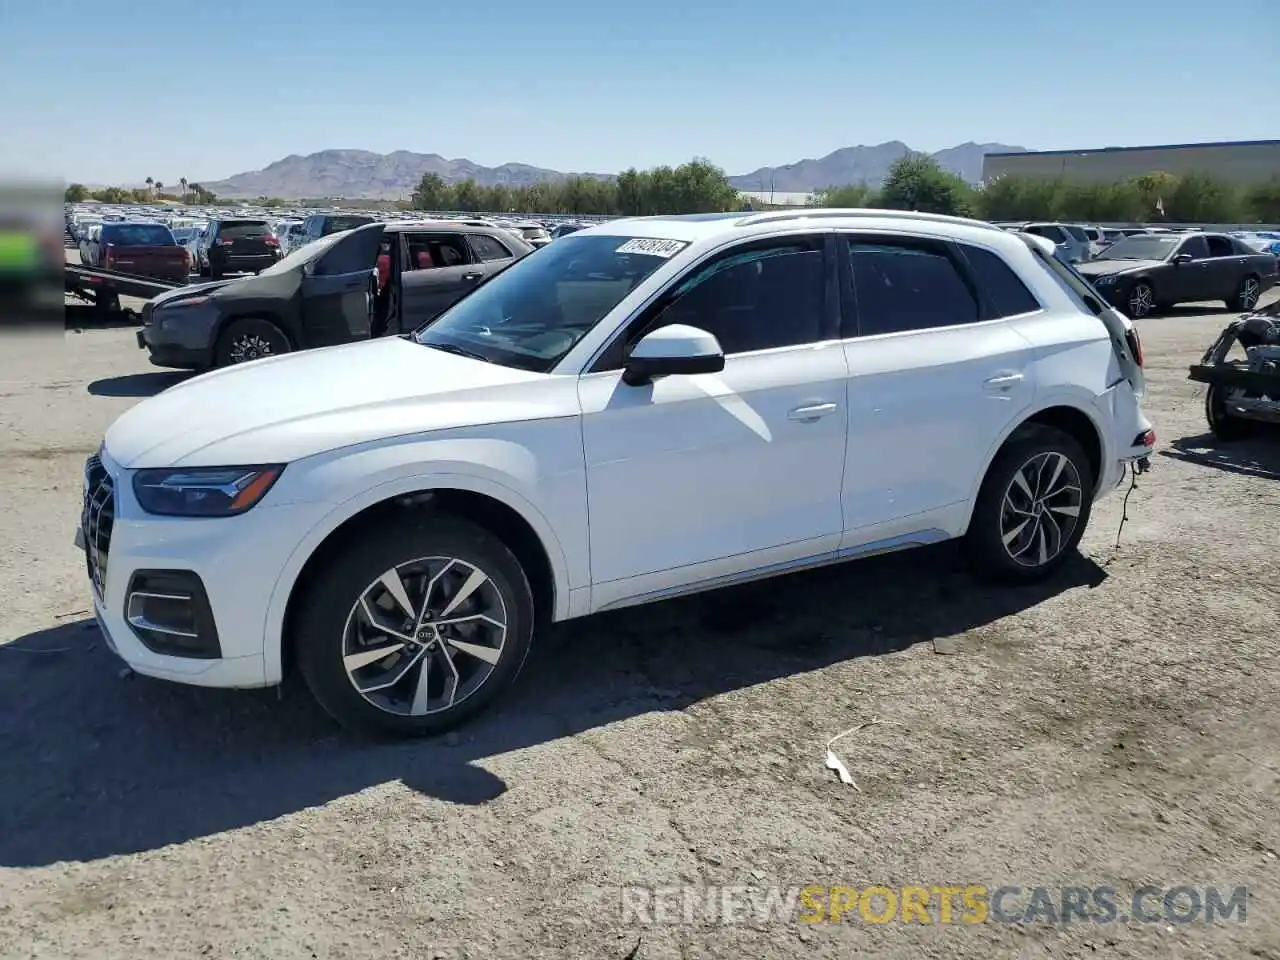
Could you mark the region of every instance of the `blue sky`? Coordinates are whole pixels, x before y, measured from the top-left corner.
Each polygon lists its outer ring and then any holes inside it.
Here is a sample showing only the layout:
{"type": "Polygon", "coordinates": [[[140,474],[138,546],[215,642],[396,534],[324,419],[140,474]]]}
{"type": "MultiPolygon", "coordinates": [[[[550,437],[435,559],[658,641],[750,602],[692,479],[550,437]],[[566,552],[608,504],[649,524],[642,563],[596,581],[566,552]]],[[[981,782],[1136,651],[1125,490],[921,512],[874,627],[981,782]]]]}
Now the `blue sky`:
{"type": "Polygon", "coordinates": [[[337,0],[0,1],[0,173],[24,172],[94,183],[219,179],[281,158],[331,148],[432,152],[491,165],[516,160],[563,170],[612,171],[707,156],[733,174],[821,155],[840,147],[896,139],[928,151],[975,139],[1043,149],[1280,137],[1280,8],[1274,0],[1241,0],[1217,7],[1199,0],[1048,2],[1001,0],[830,0],[816,5],[761,0],[609,2],[605,0],[410,0],[390,5],[337,0]]]}

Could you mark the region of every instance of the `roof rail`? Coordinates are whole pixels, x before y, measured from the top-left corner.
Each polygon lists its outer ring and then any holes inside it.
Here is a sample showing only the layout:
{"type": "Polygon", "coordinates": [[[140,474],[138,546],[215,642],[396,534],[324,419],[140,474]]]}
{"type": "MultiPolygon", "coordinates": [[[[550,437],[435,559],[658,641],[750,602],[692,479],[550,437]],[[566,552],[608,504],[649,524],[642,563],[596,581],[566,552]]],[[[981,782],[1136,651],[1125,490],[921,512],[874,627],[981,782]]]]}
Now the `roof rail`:
{"type": "Polygon", "coordinates": [[[734,222],[735,227],[802,219],[840,218],[853,216],[936,222],[984,228],[1002,232],[1000,227],[985,221],[969,218],[940,214],[877,208],[808,208],[794,211],[775,211],[750,214],[734,222]]]}

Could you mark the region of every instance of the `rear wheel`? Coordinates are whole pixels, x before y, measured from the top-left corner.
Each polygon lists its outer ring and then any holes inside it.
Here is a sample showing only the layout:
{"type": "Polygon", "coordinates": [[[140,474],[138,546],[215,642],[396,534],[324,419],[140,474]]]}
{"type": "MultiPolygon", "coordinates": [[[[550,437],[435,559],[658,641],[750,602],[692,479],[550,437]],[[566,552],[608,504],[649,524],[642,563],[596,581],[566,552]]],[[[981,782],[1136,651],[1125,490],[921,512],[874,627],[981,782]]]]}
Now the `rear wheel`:
{"type": "Polygon", "coordinates": [[[1000,580],[1025,583],[1041,580],[1052,574],[1075,550],[1089,520],[1095,483],[1092,467],[1079,443],[1072,436],[1050,427],[1036,427],[1020,437],[1009,441],[995,458],[983,482],[966,537],[965,548],[983,575],[1000,580]]]}
{"type": "Polygon", "coordinates": [[[222,367],[262,358],[291,352],[292,346],[287,336],[277,325],[267,320],[258,318],[245,318],[234,321],[225,328],[218,339],[215,351],[215,366],[222,367]]]}
{"type": "Polygon", "coordinates": [[[1228,309],[1235,311],[1251,311],[1256,305],[1261,293],[1261,284],[1259,278],[1253,275],[1249,275],[1242,279],[1235,295],[1231,298],[1225,301],[1228,309]]]}
{"type": "Polygon", "coordinates": [[[1205,402],[1205,414],[1208,425],[1215,438],[1223,442],[1229,442],[1245,438],[1255,433],[1257,425],[1254,421],[1232,416],[1227,407],[1227,391],[1217,385],[1211,385],[1208,390],[1205,402]]]}
{"type": "Polygon", "coordinates": [[[302,599],[292,639],[301,673],[319,704],[343,726],[365,733],[398,736],[428,735],[452,728],[483,710],[515,680],[531,647],[534,619],[532,592],[518,560],[495,535],[469,522],[438,514],[415,522],[377,527],[343,549],[310,583],[302,599]]]}

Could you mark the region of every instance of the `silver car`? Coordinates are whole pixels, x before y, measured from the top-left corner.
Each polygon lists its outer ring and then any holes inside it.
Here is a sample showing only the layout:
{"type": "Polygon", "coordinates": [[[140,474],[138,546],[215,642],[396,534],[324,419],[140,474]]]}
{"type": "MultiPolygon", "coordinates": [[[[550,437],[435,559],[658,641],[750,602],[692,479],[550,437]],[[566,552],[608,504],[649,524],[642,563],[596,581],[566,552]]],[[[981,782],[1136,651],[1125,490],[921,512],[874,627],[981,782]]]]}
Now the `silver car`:
{"type": "Polygon", "coordinates": [[[1052,241],[1057,249],[1057,257],[1069,263],[1084,263],[1093,259],[1089,236],[1080,225],[1055,222],[1032,222],[1015,226],[1015,230],[1044,237],[1052,241]]]}

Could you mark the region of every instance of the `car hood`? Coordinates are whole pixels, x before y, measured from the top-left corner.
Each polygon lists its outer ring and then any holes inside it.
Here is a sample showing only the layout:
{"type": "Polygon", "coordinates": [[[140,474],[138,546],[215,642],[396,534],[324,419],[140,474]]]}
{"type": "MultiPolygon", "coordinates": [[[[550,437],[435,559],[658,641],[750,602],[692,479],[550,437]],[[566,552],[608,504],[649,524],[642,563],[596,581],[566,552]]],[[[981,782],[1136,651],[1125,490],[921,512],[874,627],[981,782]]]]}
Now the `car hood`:
{"type": "Polygon", "coordinates": [[[1113,276],[1128,273],[1148,270],[1164,266],[1164,261],[1156,260],[1111,260],[1099,259],[1076,265],[1076,270],[1081,274],[1087,277],[1113,276]]]}
{"type": "Polygon", "coordinates": [[[238,281],[234,279],[184,285],[161,294],[151,299],[153,307],[172,301],[205,294],[224,287],[238,281]]]}
{"type": "Polygon", "coordinates": [[[540,419],[576,410],[576,378],[537,374],[444,353],[403,338],[393,337],[272,357],[201,374],[138,404],[119,418],[107,431],[104,445],[109,456],[127,468],[234,465],[285,462],[376,439],[477,424],[540,419]]]}

